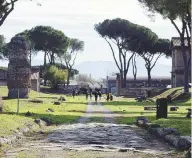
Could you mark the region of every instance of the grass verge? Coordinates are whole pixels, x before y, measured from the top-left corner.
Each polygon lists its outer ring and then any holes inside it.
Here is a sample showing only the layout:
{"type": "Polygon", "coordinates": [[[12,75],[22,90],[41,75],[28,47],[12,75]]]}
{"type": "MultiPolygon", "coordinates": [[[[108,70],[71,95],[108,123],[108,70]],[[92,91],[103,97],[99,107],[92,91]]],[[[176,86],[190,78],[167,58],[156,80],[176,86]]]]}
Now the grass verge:
{"type": "Polygon", "coordinates": [[[156,111],[145,111],[143,106],[146,105],[151,105],[151,102],[150,104],[143,102],[144,103],[139,103],[134,100],[135,99],[128,98],[130,99],[124,99],[121,101],[122,100],[111,102],[103,102],[102,104],[115,113],[119,114],[117,118],[116,117],[117,123],[126,124],[133,124],[136,122],[136,118],[139,116],[144,116],[148,118],[150,122],[158,124],[162,126],[163,127],[170,127],[178,129],[182,135],[191,135],[191,119],[184,118],[186,117],[187,112],[186,108],[191,108],[188,104],[182,103],[182,106],[178,106],[181,104],[173,104],[180,107],[179,108],[177,111],[170,111],[170,106],[168,106],[168,118],[166,119],[162,119],[156,120],[156,111]]]}
{"type": "MultiPolygon", "coordinates": [[[[13,134],[16,129],[24,126],[27,124],[32,124],[34,123],[34,119],[39,118],[47,121],[52,125],[57,125],[66,123],[70,123],[74,122],[84,114],[83,111],[87,110],[86,109],[87,102],[84,97],[79,96],[75,98],[69,97],[71,96],[65,97],[66,101],[61,103],[60,105],[54,105],[54,101],[58,101],[58,98],[62,95],[49,94],[41,93],[33,91],[31,91],[30,94],[29,99],[20,99],[20,107],[19,114],[16,114],[17,110],[17,99],[7,99],[3,100],[3,107],[4,111],[3,114],[0,114],[0,136],[7,136],[13,134]],[[29,102],[31,100],[38,100],[43,101],[43,103],[29,102]],[[24,116],[28,111],[32,114],[28,117],[24,116]],[[51,109],[55,112],[51,112],[47,110],[51,109]]],[[[3,96],[7,96],[8,91],[6,87],[0,87],[0,95],[3,96]]]]}

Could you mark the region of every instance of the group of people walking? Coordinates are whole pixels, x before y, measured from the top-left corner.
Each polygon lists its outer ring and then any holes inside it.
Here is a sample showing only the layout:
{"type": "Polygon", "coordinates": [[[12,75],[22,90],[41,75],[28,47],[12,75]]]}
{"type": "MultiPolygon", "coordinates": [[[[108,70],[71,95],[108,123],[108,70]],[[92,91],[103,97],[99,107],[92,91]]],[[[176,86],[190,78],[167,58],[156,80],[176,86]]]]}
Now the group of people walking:
{"type": "MultiPolygon", "coordinates": [[[[96,103],[98,101],[98,97],[100,101],[101,100],[102,94],[100,90],[96,89],[93,91],[92,91],[91,87],[88,91],[87,88],[84,92],[85,96],[86,96],[86,100],[88,100],[89,96],[92,101],[92,96],[94,96],[95,100],[96,103]]],[[[76,93],[75,89],[73,89],[72,93],[73,99],[75,97],[77,93],[76,93]]]]}
{"type": "MultiPolygon", "coordinates": [[[[100,101],[102,97],[102,94],[100,90],[99,89],[95,89],[94,92],[91,88],[89,89],[84,89],[83,94],[85,94],[86,99],[87,101],[89,97],[91,101],[93,96],[94,96],[95,100],[95,102],[97,102],[99,98],[100,101]]],[[[107,93],[106,96],[105,100],[106,99],[108,101],[113,101],[113,95],[111,93],[107,93]]],[[[76,89],[73,89],[72,93],[73,99],[78,93],[74,90],[76,89]]]]}
{"type": "Polygon", "coordinates": [[[88,92],[88,90],[87,89],[85,93],[87,101],[89,96],[91,101],[92,100],[92,96],[94,96],[95,100],[96,103],[98,101],[98,97],[100,101],[101,100],[102,94],[100,90],[95,89],[95,91],[92,91],[91,87],[88,92]]]}

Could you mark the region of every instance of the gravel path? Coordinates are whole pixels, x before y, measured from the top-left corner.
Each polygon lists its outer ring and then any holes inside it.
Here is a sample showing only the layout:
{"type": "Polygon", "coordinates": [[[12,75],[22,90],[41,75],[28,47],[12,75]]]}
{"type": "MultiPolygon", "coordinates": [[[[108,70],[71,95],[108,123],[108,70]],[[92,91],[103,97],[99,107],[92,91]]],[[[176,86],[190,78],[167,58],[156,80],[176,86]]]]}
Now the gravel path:
{"type": "Polygon", "coordinates": [[[137,158],[142,157],[165,157],[167,158],[172,157],[176,158],[178,155],[171,156],[172,151],[169,145],[164,142],[159,141],[154,138],[149,136],[147,132],[135,126],[121,125],[115,124],[115,120],[114,116],[116,115],[99,103],[96,104],[92,102],[88,102],[87,108],[85,116],[79,119],[79,123],[75,124],[67,125],[62,125],[55,129],[52,133],[48,135],[46,139],[38,140],[38,138],[34,139],[23,144],[18,148],[14,148],[14,150],[9,150],[6,157],[11,158],[22,157],[21,155],[25,156],[31,154],[33,154],[28,157],[33,158],[40,157],[45,158],[54,157],[58,158],[63,157],[76,157],[80,158],[82,155],[84,158],[89,157],[90,158],[103,157],[118,157],[116,158],[125,157],[137,158]],[[91,117],[95,113],[102,113],[104,117],[104,123],[97,123],[91,122],[91,117]]]}

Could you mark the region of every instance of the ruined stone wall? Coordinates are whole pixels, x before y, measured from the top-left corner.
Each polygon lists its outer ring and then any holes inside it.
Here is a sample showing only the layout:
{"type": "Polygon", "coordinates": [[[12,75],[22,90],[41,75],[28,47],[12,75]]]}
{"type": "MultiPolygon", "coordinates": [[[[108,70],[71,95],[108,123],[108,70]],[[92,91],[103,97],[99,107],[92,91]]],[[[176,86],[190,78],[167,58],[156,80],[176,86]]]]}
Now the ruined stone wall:
{"type": "Polygon", "coordinates": [[[30,66],[28,58],[27,44],[24,38],[20,36],[21,37],[14,37],[12,38],[10,43],[9,44],[9,61],[8,68],[7,81],[7,85],[9,90],[8,95],[9,98],[17,98],[18,94],[18,89],[20,98],[28,98],[28,94],[30,86],[30,79],[31,73],[30,66]]]}
{"type": "Polygon", "coordinates": [[[147,96],[147,92],[150,91],[151,93],[151,97],[155,96],[155,95],[159,94],[159,92],[163,89],[159,88],[121,88],[121,92],[120,94],[121,96],[134,97],[141,96],[139,95],[147,96]]]}

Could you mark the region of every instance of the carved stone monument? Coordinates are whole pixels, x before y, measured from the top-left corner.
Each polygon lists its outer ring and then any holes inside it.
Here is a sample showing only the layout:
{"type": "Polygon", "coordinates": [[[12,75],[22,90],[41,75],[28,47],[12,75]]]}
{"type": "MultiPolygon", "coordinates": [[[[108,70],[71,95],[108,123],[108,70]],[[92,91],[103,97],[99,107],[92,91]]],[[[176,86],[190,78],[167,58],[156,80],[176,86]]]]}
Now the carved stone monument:
{"type": "Polygon", "coordinates": [[[17,36],[12,38],[10,43],[9,44],[9,61],[8,68],[7,81],[7,85],[9,90],[8,95],[9,98],[17,98],[18,96],[18,91],[19,93],[19,97],[22,98],[28,98],[28,93],[30,89],[30,84],[31,84],[30,80],[31,74],[30,66],[28,58],[27,44],[23,36],[17,36]]]}

